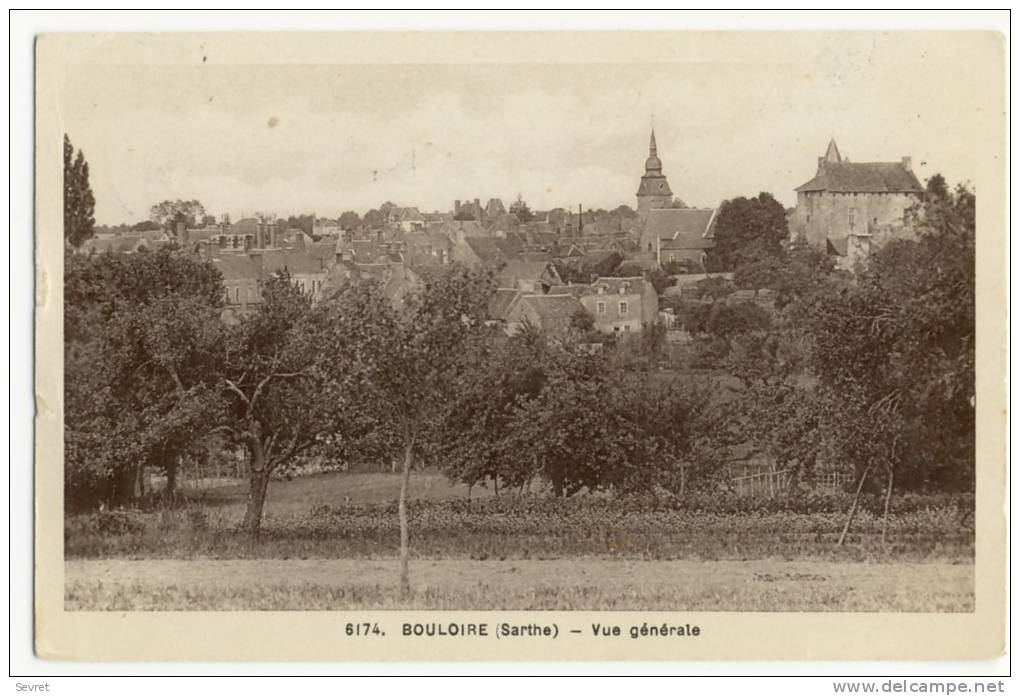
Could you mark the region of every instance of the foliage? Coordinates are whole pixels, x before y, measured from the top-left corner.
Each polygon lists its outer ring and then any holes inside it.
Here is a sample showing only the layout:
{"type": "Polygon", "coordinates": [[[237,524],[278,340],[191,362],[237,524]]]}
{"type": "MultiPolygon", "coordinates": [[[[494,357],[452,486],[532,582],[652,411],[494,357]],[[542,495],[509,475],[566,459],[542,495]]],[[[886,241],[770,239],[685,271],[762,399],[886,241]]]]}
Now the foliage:
{"type": "Polygon", "coordinates": [[[361,223],[361,219],[357,212],[349,210],[344,212],[340,215],[339,222],[339,226],[345,231],[356,229],[361,223]]]}
{"type": "Polygon", "coordinates": [[[354,411],[371,352],[364,323],[373,319],[370,312],[382,313],[387,305],[375,285],[366,282],[346,285],[332,302],[313,307],[310,298],[284,273],[261,280],[260,289],[263,300],[252,314],[245,317],[228,335],[222,385],[228,399],[217,428],[247,449],[250,459],[249,499],[243,526],[252,538],[259,534],[268,481],[275,472],[292,464],[298,456],[316,447],[341,448],[369,426],[354,411]]]}
{"type": "Polygon", "coordinates": [[[365,213],[363,220],[365,227],[372,229],[377,229],[383,227],[385,224],[386,219],[384,214],[378,209],[371,209],[365,213]]]}
{"type": "MultiPolygon", "coordinates": [[[[974,551],[974,517],[960,514],[973,509],[973,495],[895,495],[889,545],[878,544],[883,503],[879,495],[864,495],[856,545],[837,550],[834,541],[851,494],[807,491],[776,498],[744,496],[711,488],[684,494],[601,497],[581,495],[566,499],[509,492],[495,497],[435,501],[415,500],[408,506],[418,555],[435,559],[498,559],[610,557],[640,559],[722,559],[777,558],[813,560],[972,560],[974,551]]],[[[394,501],[383,503],[323,504],[269,516],[260,546],[252,547],[238,534],[230,508],[190,507],[150,512],[103,512],[65,517],[65,547],[68,558],[379,558],[380,549],[389,546],[398,532],[394,501]]]]}
{"type": "Polygon", "coordinates": [[[509,213],[515,216],[520,222],[525,223],[532,221],[535,218],[533,213],[520,193],[518,193],[515,201],[510,204],[509,213]]]}
{"type": "Polygon", "coordinates": [[[196,447],[219,403],[214,377],[222,326],[219,321],[223,295],[219,272],[210,264],[167,250],[133,255],[74,255],[66,260],[65,273],[65,502],[70,509],[129,504],[145,491],[141,465],[146,464],[164,470],[172,482],[178,459],[196,447]]]}
{"type": "Polygon", "coordinates": [[[753,198],[740,197],[725,201],[720,205],[715,219],[714,246],[709,253],[707,262],[708,270],[713,272],[731,270],[743,264],[759,261],[782,253],[783,244],[789,237],[785,208],[770,194],[763,192],[753,198]]]}
{"type": "Polygon", "coordinates": [[[80,148],[75,156],[74,148],[65,133],[63,145],[63,192],[64,214],[64,238],[75,248],[80,247],[83,242],[94,236],[95,221],[94,216],[95,199],[90,186],[89,177],[89,166],[80,148]]]}
{"type": "Polygon", "coordinates": [[[931,198],[925,204],[916,240],[894,240],[875,253],[855,285],[838,294],[816,297],[806,315],[815,346],[812,366],[842,415],[835,436],[846,456],[858,470],[879,470],[895,477],[899,486],[911,488],[972,487],[974,470],[975,222],[973,193],[962,186],[945,199],[931,198]]]}
{"type": "Polygon", "coordinates": [[[197,200],[165,200],[150,207],[149,219],[161,228],[170,232],[175,232],[178,224],[183,222],[187,227],[196,227],[206,213],[204,206],[197,200]]]}

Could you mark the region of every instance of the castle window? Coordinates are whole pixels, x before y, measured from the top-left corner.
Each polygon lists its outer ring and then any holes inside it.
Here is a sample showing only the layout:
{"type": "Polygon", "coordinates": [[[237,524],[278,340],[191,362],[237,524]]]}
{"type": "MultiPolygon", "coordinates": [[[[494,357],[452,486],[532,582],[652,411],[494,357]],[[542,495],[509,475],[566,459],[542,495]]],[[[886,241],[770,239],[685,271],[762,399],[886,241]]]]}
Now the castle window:
{"type": "Polygon", "coordinates": [[[597,315],[605,315],[606,311],[606,302],[597,302],[597,315]]]}
{"type": "Polygon", "coordinates": [[[619,312],[621,316],[626,316],[628,312],[628,302],[622,300],[619,304],[619,312]]]}

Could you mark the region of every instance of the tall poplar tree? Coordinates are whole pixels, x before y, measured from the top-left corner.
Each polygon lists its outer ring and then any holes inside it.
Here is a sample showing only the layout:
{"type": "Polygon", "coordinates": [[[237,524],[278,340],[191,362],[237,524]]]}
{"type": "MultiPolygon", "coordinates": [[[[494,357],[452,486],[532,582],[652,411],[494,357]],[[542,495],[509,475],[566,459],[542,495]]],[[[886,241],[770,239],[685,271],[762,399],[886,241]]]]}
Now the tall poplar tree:
{"type": "Polygon", "coordinates": [[[89,183],[89,166],[80,149],[76,153],[66,133],[64,137],[63,155],[64,237],[75,249],[88,239],[94,236],[94,215],[95,199],[89,183]]]}

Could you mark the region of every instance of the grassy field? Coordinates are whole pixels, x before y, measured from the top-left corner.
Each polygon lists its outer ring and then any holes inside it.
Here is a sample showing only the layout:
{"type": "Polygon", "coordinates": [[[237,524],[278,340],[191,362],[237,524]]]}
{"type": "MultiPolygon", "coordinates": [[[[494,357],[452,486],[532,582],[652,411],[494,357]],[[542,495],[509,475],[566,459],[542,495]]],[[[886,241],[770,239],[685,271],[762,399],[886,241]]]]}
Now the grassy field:
{"type": "MultiPolygon", "coordinates": [[[[388,473],[361,473],[349,474],[336,472],[297,477],[290,480],[275,480],[270,482],[266,500],[266,515],[271,516],[302,512],[318,505],[375,504],[396,501],[399,494],[400,476],[388,473]]],[[[451,484],[444,475],[433,472],[416,472],[411,476],[408,497],[413,500],[441,500],[464,499],[468,498],[468,486],[461,484],[451,484]]],[[[197,491],[191,494],[196,502],[226,508],[231,514],[242,515],[247,493],[247,483],[240,483],[197,491]]],[[[484,498],[492,495],[492,490],[477,485],[471,492],[471,498],[484,498]]]]}
{"type": "Polygon", "coordinates": [[[536,494],[519,498],[476,487],[468,501],[466,487],[451,485],[438,474],[414,474],[409,509],[414,598],[404,606],[398,601],[396,558],[399,536],[395,502],[400,484],[397,474],[321,474],[270,484],[261,539],[254,545],[236,529],[244,511],[245,486],[231,485],[201,491],[182,508],[69,516],[65,521],[66,608],[87,610],[432,608],[437,609],[669,609],[754,611],[969,611],[973,609],[974,528],[952,505],[900,501],[893,509],[886,542],[881,539],[882,522],[873,503],[860,511],[846,546],[836,547],[847,504],[843,499],[825,500],[805,513],[775,507],[744,509],[740,498],[723,513],[713,495],[707,509],[685,499],[685,505],[593,497],[558,500],[536,494]]]}
{"type": "Polygon", "coordinates": [[[66,581],[65,605],[68,610],[315,610],[393,609],[616,610],[907,612],[960,612],[973,610],[973,565],[938,563],[910,564],[857,564],[814,562],[745,561],[717,562],[614,560],[588,557],[567,560],[533,561],[422,560],[412,563],[413,599],[402,604],[397,598],[397,561],[390,560],[72,561],[65,563],[66,581]]]}

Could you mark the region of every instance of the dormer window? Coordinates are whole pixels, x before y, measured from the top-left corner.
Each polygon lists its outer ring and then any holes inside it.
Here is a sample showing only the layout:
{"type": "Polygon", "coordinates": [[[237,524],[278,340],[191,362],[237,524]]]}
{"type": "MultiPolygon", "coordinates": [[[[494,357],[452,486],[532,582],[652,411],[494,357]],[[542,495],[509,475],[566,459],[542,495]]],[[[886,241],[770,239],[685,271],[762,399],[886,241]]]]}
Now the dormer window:
{"type": "Polygon", "coordinates": [[[605,293],[605,286],[601,285],[597,287],[597,294],[602,295],[605,293]]]}

